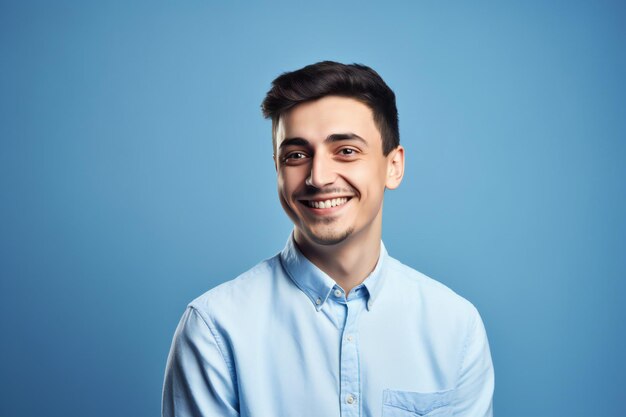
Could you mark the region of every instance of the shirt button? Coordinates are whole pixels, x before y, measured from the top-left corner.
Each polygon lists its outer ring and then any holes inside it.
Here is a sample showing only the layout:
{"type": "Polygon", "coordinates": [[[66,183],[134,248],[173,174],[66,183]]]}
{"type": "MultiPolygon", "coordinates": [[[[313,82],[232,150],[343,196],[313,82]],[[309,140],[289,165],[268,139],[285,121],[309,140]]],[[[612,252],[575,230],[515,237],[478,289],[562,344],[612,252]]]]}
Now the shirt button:
{"type": "Polygon", "coordinates": [[[321,299],[319,298],[317,298],[316,302],[315,302],[317,306],[318,304],[318,307],[321,303],[321,299]]]}
{"type": "Polygon", "coordinates": [[[337,288],[334,292],[334,295],[337,297],[341,297],[342,294],[340,290],[338,289],[337,288]]]}
{"type": "Polygon", "coordinates": [[[346,339],[348,342],[352,342],[353,341],[353,337],[352,335],[348,335],[346,338],[346,339]]]}
{"type": "Polygon", "coordinates": [[[346,402],[349,404],[353,404],[355,402],[355,398],[351,395],[348,395],[346,398],[346,402]]]}

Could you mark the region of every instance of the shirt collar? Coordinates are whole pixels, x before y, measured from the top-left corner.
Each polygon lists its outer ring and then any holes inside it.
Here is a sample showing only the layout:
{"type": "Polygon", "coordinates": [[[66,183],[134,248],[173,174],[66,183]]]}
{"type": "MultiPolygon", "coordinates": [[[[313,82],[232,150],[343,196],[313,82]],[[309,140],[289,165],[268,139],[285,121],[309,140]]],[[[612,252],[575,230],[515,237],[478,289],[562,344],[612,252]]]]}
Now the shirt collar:
{"type": "MultiPolygon", "coordinates": [[[[334,280],[305,257],[297,247],[292,233],[280,255],[281,264],[295,284],[307,295],[318,311],[320,310],[337,284],[334,280]]],[[[388,256],[386,249],[382,241],[381,241],[379,258],[375,268],[360,285],[364,286],[367,290],[369,297],[367,304],[368,309],[370,311],[381,289],[384,278],[384,265],[388,256]]]]}

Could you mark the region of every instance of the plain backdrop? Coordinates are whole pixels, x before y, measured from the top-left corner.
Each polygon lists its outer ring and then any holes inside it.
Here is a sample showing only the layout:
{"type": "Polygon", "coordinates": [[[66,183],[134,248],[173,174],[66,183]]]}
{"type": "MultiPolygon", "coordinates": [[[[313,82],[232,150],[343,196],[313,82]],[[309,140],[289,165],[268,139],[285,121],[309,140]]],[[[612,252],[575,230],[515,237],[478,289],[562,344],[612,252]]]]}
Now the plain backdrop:
{"type": "Polygon", "coordinates": [[[174,329],[188,301],[282,249],[292,227],[277,199],[269,122],[262,118],[259,107],[273,77],[321,60],[364,63],[377,70],[397,94],[402,142],[408,158],[403,186],[386,194],[383,239],[392,256],[451,287],[478,306],[487,328],[496,370],[495,414],[502,417],[623,416],[626,264],[626,86],[626,9],[620,1],[487,1],[457,2],[273,1],[0,1],[0,416],[159,416],[163,372],[174,329]]]}

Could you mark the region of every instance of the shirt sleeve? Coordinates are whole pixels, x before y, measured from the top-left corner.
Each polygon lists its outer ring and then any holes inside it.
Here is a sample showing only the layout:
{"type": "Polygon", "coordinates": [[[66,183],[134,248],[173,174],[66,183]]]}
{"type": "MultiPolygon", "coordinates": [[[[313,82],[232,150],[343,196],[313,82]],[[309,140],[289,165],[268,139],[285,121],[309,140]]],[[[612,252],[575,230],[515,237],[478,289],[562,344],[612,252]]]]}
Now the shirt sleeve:
{"type": "Polygon", "coordinates": [[[454,416],[475,417],[493,417],[492,403],[494,388],[494,371],[486,332],[482,321],[478,312],[474,308],[474,320],[470,326],[466,341],[465,352],[456,389],[454,416]]]}
{"type": "Polygon", "coordinates": [[[168,357],[163,388],[162,407],[162,417],[229,417],[239,416],[236,384],[232,368],[219,343],[215,331],[194,307],[188,307],[183,316],[176,330],[168,357]]]}

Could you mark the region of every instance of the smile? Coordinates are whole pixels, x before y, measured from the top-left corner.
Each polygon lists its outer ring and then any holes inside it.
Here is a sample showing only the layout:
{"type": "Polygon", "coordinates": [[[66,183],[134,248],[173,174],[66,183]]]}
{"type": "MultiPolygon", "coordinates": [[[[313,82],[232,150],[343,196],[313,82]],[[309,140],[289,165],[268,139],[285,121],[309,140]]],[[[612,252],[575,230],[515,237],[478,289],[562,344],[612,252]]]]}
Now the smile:
{"type": "Polygon", "coordinates": [[[341,198],[337,198],[324,200],[301,200],[303,204],[307,205],[309,207],[313,208],[324,209],[336,207],[341,206],[347,203],[351,199],[346,197],[341,198]]]}

